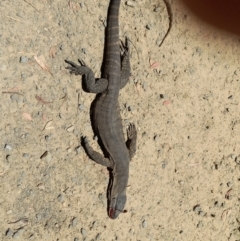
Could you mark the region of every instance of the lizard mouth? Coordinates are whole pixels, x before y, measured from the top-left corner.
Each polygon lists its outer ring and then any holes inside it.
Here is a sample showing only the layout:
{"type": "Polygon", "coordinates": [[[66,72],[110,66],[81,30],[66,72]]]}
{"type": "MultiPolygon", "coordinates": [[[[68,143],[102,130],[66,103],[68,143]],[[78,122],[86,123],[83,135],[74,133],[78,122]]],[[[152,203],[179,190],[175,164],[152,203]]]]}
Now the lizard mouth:
{"type": "Polygon", "coordinates": [[[125,213],[128,211],[126,210],[121,210],[115,209],[111,207],[112,208],[109,208],[108,216],[112,219],[116,219],[120,213],[125,213]]]}
{"type": "Polygon", "coordinates": [[[116,219],[117,215],[116,214],[116,210],[114,208],[110,208],[109,211],[109,213],[108,214],[111,219],[116,219]]]}

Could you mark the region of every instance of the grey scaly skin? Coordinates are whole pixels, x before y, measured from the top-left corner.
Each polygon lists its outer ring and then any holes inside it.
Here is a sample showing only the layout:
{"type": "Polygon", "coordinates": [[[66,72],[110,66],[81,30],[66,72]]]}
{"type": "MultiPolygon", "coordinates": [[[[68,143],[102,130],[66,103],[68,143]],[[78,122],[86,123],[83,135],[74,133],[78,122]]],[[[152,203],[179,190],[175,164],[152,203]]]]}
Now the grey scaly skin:
{"type": "Polygon", "coordinates": [[[93,93],[98,93],[97,99],[93,109],[92,118],[93,126],[108,155],[105,157],[92,149],[86,137],[83,138],[83,145],[88,156],[94,161],[104,166],[109,167],[111,171],[110,180],[108,191],[108,216],[113,219],[117,218],[119,214],[123,212],[126,202],[126,192],[129,174],[129,165],[130,159],[134,156],[136,149],[137,130],[134,124],[130,124],[127,130],[127,134],[128,140],[125,142],[118,102],[119,92],[128,82],[130,74],[129,47],[127,37],[125,42],[125,46],[122,45],[124,52],[122,56],[119,41],[119,25],[118,21],[119,15],[119,9],[121,0],[111,0],[109,6],[106,33],[105,53],[102,78],[95,79],[93,71],[85,65],[83,61],[79,60],[80,66],[70,61],[65,60],[69,65],[70,73],[78,75],[84,75],[83,80],[87,91],[93,93]]]}

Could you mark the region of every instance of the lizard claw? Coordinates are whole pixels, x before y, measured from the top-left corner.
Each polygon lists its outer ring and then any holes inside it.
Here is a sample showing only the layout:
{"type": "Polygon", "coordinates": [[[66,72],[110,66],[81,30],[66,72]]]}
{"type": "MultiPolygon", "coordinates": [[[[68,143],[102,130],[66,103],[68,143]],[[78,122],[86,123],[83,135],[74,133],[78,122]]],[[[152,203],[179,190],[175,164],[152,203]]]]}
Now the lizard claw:
{"type": "MultiPolygon", "coordinates": [[[[78,65],[71,61],[67,60],[65,60],[66,63],[71,65],[72,67],[77,68],[78,66],[78,65]]],[[[71,67],[66,67],[68,69],[71,67]]]]}
{"type": "Polygon", "coordinates": [[[78,61],[81,65],[82,66],[86,66],[85,62],[81,59],[78,59],[78,61]]]}
{"type": "Polygon", "coordinates": [[[80,60],[78,60],[81,65],[80,66],[71,61],[67,60],[65,60],[66,63],[70,65],[71,66],[69,66],[65,68],[70,70],[70,74],[81,75],[85,74],[84,68],[86,68],[83,66],[86,66],[84,62],[83,61],[79,59],[80,60]]]}

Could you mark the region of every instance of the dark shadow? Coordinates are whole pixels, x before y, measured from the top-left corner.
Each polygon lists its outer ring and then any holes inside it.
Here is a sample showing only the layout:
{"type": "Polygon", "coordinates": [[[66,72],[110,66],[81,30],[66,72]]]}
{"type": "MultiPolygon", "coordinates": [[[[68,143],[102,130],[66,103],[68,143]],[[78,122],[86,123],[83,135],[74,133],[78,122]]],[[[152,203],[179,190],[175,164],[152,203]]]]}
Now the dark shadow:
{"type": "Polygon", "coordinates": [[[240,1],[238,0],[179,0],[181,1],[198,17],[209,24],[229,32],[240,35],[240,29],[239,25],[240,21],[240,1]]]}

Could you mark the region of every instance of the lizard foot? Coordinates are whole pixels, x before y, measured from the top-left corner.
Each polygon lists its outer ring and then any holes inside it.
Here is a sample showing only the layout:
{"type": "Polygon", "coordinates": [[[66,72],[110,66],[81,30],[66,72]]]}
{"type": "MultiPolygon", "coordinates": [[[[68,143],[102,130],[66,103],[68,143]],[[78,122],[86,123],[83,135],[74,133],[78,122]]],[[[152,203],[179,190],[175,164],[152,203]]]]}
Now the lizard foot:
{"type": "Polygon", "coordinates": [[[83,60],[78,59],[78,63],[79,61],[80,65],[78,65],[71,61],[67,60],[65,60],[66,63],[70,65],[71,66],[69,66],[65,68],[70,70],[70,74],[81,75],[82,75],[86,74],[89,70],[89,68],[88,68],[83,60]]]}
{"type": "Polygon", "coordinates": [[[132,139],[136,138],[137,133],[136,126],[132,123],[131,122],[127,130],[127,134],[128,140],[132,140],[132,139]]]}
{"type": "Polygon", "coordinates": [[[136,152],[136,148],[137,134],[136,126],[132,123],[131,122],[127,130],[127,135],[128,139],[127,140],[126,145],[129,151],[130,160],[132,159],[136,152]]]}
{"type": "Polygon", "coordinates": [[[128,39],[129,38],[125,37],[125,44],[122,40],[120,41],[121,45],[120,43],[121,56],[123,57],[127,55],[129,55],[129,48],[128,39]]]}

